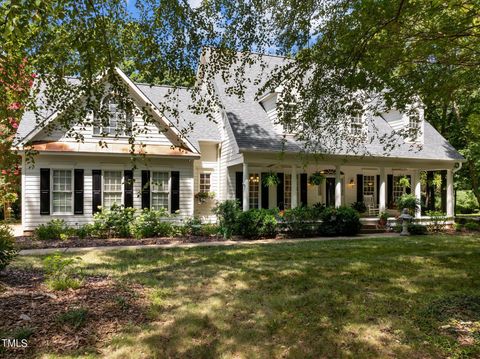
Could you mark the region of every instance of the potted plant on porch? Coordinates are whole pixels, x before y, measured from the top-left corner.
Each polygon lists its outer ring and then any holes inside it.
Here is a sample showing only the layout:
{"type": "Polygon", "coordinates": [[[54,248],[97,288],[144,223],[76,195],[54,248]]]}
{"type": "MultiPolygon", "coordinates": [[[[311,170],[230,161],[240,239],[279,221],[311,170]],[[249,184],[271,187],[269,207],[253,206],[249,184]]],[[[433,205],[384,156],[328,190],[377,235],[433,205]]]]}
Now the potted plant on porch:
{"type": "Polygon", "coordinates": [[[379,217],[378,225],[382,228],[384,228],[387,224],[388,218],[388,214],[385,212],[380,212],[378,219],[379,217]]]}
{"type": "Polygon", "coordinates": [[[211,199],[215,198],[215,192],[206,192],[202,191],[195,194],[195,198],[200,202],[198,203],[203,203],[207,201],[207,199],[211,199]]]}
{"type": "Polygon", "coordinates": [[[318,186],[322,184],[325,179],[325,178],[324,174],[321,173],[317,171],[318,172],[313,173],[309,178],[309,182],[311,185],[318,186]]]}

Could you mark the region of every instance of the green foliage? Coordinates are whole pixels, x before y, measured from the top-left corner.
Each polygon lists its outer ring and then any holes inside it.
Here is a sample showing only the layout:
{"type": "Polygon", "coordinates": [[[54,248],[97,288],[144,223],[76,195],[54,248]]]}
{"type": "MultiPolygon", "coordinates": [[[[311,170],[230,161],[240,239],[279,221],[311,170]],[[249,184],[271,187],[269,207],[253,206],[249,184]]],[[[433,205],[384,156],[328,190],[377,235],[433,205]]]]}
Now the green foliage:
{"type": "Polygon", "coordinates": [[[417,207],[418,206],[420,205],[420,201],[412,194],[404,194],[398,198],[397,201],[397,208],[400,212],[401,211],[405,208],[409,209],[409,214],[414,215],[417,207]]]}
{"type": "Polygon", "coordinates": [[[428,211],[427,210],[426,215],[430,217],[430,222],[427,226],[428,231],[431,232],[436,233],[445,230],[446,226],[447,218],[445,214],[443,212],[439,211],[428,211]]]}
{"type": "Polygon", "coordinates": [[[322,210],[314,207],[308,207],[304,206],[285,210],[282,217],[282,225],[287,231],[290,236],[299,237],[306,237],[314,235],[318,230],[320,214],[322,210]]]}
{"type": "Polygon", "coordinates": [[[80,287],[82,283],[82,281],[75,277],[78,275],[75,264],[80,261],[80,258],[73,258],[65,257],[59,252],[48,256],[43,259],[43,266],[46,277],[46,283],[49,289],[63,291],[69,289],[76,289],[80,287]]]}
{"type": "Polygon", "coordinates": [[[410,188],[411,186],[410,182],[408,178],[409,177],[404,176],[399,179],[399,185],[406,188],[410,188]]]}
{"type": "Polygon", "coordinates": [[[267,187],[271,187],[276,186],[280,183],[280,180],[277,174],[273,172],[268,172],[262,179],[262,184],[267,187]]]}
{"type": "Polygon", "coordinates": [[[367,210],[367,208],[364,202],[362,201],[358,202],[351,203],[353,204],[350,206],[358,212],[361,213],[365,213],[367,210]]]}
{"type": "Polygon", "coordinates": [[[93,225],[89,223],[87,224],[85,224],[79,227],[73,231],[74,235],[78,237],[80,239],[84,239],[91,236],[93,231],[93,225]]]}
{"type": "Polygon", "coordinates": [[[262,209],[252,209],[241,213],[238,220],[239,224],[239,230],[240,234],[246,238],[253,239],[257,238],[270,237],[274,237],[277,233],[277,228],[276,211],[272,210],[262,209]]]}
{"type": "Polygon", "coordinates": [[[360,218],[358,212],[352,208],[343,206],[338,208],[328,207],[321,213],[320,218],[322,222],[319,229],[319,233],[326,236],[345,235],[355,235],[359,233],[361,227],[360,218]]]}
{"type": "Polygon", "coordinates": [[[464,228],[464,224],[460,223],[454,223],[454,230],[457,232],[461,232],[464,228]]]}
{"type": "Polygon", "coordinates": [[[469,222],[465,223],[464,228],[469,231],[480,231],[480,223],[472,221],[467,221],[469,222]]]}
{"type": "Polygon", "coordinates": [[[78,329],[84,326],[88,317],[88,309],[84,308],[75,308],[66,311],[57,316],[56,322],[62,325],[66,325],[75,329],[78,329]]]}
{"type": "Polygon", "coordinates": [[[213,208],[213,213],[217,215],[218,220],[221,234],[226,238],[230,238],[232,235],[237,233],[238,229],[238,220],[241,213],[242,213],[237,200],[228,200],[219,203],[213,208]]]}
{"type": "Polygon", "coordinates": [[[479,205],[477,200],[473,192],[473,191],[458,190],[456,194],[456,209],[457,213],[466,214],[474,213],[479,210],[479,205]]]}
{"type": "MultiPolygon", "coordinates": [[[[170,216],[165,209],[157,210],[143,209],[141,213],[136,217],[135,217],[130,226],[130,231],[133,236],[138,239],[141,238],[148,238],[158,236],[164,236],[166,229],[164,220],[170,216]],[[162,232],[162,235],[158,234],[162,232]]],[[[171,227],[170,231],[167,236],[171,235],[171,227]]]]}
{"type": "Polygon", "coordinates": [[[94,214],[93,218],[92,235],[102,238],[121,237],[130,237],[131,233],[130,228],[134,219],[135,209],[133,208],[126,208],[115,204],[109,209],[102,208],[101,211],[94,214]]]}
{"type": "Polygon", "coordinates": [[[156,234],[156,236],[161,237],[170,237],[173,235],[178,235],[178,233],[180,233],[180,235],[185,235],[185,233],[181,231],[175,230],[179,228],[184,228],[184,226],[174,226],[171,222],[167,221],[161,221],[159,222],[158,222],[155,228],[156,234]]]}
{"type": "Polygon", "coordinates": [[[324,182],[325,178],[324,174],[323,174],[319,172],[314,172],[316,173],[311,174],[309,178],[309,184],[316,186],[318,186],[322,184],[324,182]]]}
{"type": "Polygon", "coordinates": [[[209,236],[214,236],[218,234],[220,229],[218,225],[211,223],[206,223],[201,225],[200,234],[202,236],[211,237],[209,236]]]}
{"type": "Polygon", "coordinates": [[[10,228],[5,224],[0,223],[0,272],[16,257],[18,251],[15,247],[15,239],[12,232],[10,228]]]}
{"type": "Polygon", "coordinates": [[[379,219],[386,222],[387,221],[389,216],[387,212],[380,212],[379,215],[379,219]]]}
{"type": "Polygon", "coordinates": [[[409,231],[411,235],[423,235],[427,234],[428,229],[425,225],[413,223],[409,223],[408,227],[408,231],[409,231]]]}
{"type": "Polygon", "coordinates": [[[39,225],[35,230],[34,233],[35,238],[39,240],[60,240],[65,235],[71,233],[70,229],[66,223],[63,219],[53,219],[47,223],[39,225]]]}
{"type": "Polygon", "coordinates": [[[188,234],[197,236],[201,235],[201,229],[202,223],[200,219],[196,217],[192,218],[190,218],[185,222],[184,226],[186,227],[185,230],[188,234]]]}

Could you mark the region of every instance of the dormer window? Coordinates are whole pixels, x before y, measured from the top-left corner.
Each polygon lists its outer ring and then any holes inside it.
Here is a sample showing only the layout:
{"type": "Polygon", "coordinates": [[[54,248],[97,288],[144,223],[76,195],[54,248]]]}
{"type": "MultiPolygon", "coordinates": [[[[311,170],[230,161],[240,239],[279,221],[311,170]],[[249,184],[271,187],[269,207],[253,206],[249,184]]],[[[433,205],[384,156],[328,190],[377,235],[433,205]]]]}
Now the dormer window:
{"type": "Polygon", "coordinates": [[[351,136],[357,138],[362,138],[365,134],[365,125],[363,117],[363,111],[362,106],[356,102],[351,106],[348,124],[348,131],[351,136]]]}
{"type": "Polygon", "coordinates": [[[132,131],[133,116],[131,112],[121,109],[114,97],[111,95],[107,95],[102,102],[102,111],[107,111],[108,119],[104,118],[95,119],[93,130],[93,135],[104,136],[130,136],[132,131]]]}
{"type": "Polygon", "coordinates": [[[420,127],[420,123],[418,119],[414,116],[410,116],[408,120],[407,131],[407,135],[409,140],[411,141],[415,141],[418,139],[419,135],[420,127]]]}

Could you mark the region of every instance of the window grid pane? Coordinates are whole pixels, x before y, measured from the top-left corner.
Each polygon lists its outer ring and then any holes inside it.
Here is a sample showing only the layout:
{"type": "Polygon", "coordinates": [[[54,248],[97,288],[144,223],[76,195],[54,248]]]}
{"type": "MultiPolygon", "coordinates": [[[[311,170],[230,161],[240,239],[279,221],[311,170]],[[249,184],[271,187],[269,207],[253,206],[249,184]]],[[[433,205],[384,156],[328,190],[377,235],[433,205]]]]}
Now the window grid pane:
{"type": "Polygon", "coordinates": [[[249,207],[250,209],[254,208],[258,208],[259,202],[259,175],[256,173],[254,173],[250,175],[249,182],[249,207]]]}
{"type": "Polygon", "coordinates": [[[52,190],[53,204],[53,213],[70,213],[72,210],[72,170],[53,170],[53,186],[52,190]]]}
{"type": "Polygon", "coordinates": [[[94,135],[100,135],[102,134],[116,136],[114,135],[125,136],[130,136],[132,132],[132,128],[133,118],[132,114],[127,115],[125,111],[119,108],[118,104],[115,101],[110,95],[104,102],[104,106],[107,106],[109,117],[107,125],[100,120],[95,121],[93,131],[94,135]]]}
{"type": "Polygon", "coordinates": [[[200,192],[210,192],[211,184],[211,174],[209,173],[201,173],[200,176],[200,192]]]}
{"type": "Polygon", "coordinates": [[[103,206],[106,208],[111,208],[114,204],[118,205],[122,205],[122,171],[105,171],[103,178],[104,183],[103,190],[104,190],[103,197],[103,206]]]}
{"type": "Polygon", "coordinates": [[[152,189],[151,204],[151,208],[155,210],[163,209],[168,209],[169,199],[169,180],[170,176],[169,172],[152,172],[152,183],[151,187],[152,189]]]}
{"type": "Polygon", "coordinates": [[[363,178],[363,192],[364,196],[372,196],[373,198],[375,191],[375,176],[371,175],[364,175],[363,178]]]}

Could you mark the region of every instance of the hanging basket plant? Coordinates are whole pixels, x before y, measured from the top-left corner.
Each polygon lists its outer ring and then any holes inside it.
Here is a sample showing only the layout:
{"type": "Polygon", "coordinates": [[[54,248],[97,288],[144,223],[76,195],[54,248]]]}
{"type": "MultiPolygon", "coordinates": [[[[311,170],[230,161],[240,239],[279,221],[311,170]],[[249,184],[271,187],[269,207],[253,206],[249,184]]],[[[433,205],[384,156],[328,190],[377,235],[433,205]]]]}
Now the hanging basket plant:
{"type": "Polygon", "coordinates": [[[267,187],[276,186],[280,183],[280,180],[277,174],[273,172],[268,172],[262,179],[262,184],[267,187]]]}
{"type": "Polygon", "coordinates": [[[321,185],[324,181],[325,180],[325,176],[321,173],[320,172],[316,172],[309,176],[309,184],[316,186],[317,186],[321,185]]]}
{"type": "Polygon", "coordinates": [[[404,176],[399,179],[399,185],[406,188],[410,188],[411,184],[410,186],[410,182],[408,178],[409,177],[404,176]]]}
{"type": "Polygon", "coordinates": [[[198,199],[199,203],[203,203],[206,202],[207,199],[211,199],[215,198],[215,192],[197,192],[199,193],[195,194],[195,198],[198,199]]]}

